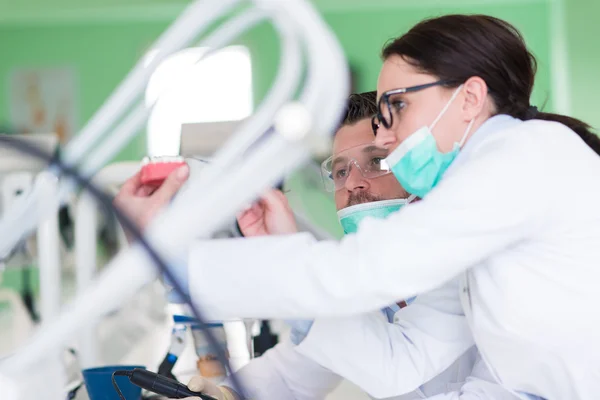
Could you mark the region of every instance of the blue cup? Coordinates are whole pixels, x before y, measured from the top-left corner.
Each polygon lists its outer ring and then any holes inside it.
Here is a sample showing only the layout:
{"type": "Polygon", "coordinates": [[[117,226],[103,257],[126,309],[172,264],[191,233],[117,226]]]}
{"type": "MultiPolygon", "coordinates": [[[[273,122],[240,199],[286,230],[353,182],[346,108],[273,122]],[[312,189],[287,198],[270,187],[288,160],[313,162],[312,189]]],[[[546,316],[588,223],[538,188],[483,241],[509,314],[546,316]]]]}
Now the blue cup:
{"type": "MultiPolygon", "coordinates": [[[[122,366],[109,366],[86,369],[81,372],[83,376],[88,394],[90,400],[121,400],[112,383],[112,375],[115,371],[122,370],[130,371],[136,368],[146,369],[142,366],[120,365],[122,366]]],[[[140,400],[141,396],[141,388],[131,383],[128,376],[116,376],[115,380],[119,388],[126,400],[140,400]]]]}

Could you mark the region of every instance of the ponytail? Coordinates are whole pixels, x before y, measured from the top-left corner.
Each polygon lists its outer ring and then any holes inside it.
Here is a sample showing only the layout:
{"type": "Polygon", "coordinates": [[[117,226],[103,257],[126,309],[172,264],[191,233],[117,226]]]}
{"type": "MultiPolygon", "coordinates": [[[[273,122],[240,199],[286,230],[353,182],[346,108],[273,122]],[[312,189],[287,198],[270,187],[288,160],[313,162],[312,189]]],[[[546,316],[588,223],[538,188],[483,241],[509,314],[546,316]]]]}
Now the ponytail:
{"type": "Polygon", "coordinates": [[[593,132],[591,126],[580,120],[570,117],[558,114],[540,112],[539,113],[535,107],[530,107],[530,111],[525,116],[524,120],[536,119],[538,120],[551,121],[560,123],[566,126],[575,132],[596,154],[600,155],[600,137],[593,132]]]}

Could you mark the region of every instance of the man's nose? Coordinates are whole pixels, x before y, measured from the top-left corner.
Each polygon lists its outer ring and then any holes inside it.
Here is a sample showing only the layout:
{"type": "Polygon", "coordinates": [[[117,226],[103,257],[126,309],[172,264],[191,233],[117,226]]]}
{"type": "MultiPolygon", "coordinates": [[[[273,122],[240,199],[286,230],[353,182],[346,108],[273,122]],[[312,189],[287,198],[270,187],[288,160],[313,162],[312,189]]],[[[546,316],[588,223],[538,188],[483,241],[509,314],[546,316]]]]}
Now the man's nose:
{"type": "Polygon", "coordinates": [[[380,126],[377,131],[377,134],[375,138],[375,145],[379,147],[388,148],[396,144],[397,140],[394,132],[389,129],[387,129],[381,125],[380,126]]]}
{"type": "Polygon", "coordinates": [[[368,189],[370,185],[368,181],[362,174],[358,166],[352,161],[348,167],[348,176],[345,183],[346,189],[351,192],[357,190],[363,190],[368,189]]]}

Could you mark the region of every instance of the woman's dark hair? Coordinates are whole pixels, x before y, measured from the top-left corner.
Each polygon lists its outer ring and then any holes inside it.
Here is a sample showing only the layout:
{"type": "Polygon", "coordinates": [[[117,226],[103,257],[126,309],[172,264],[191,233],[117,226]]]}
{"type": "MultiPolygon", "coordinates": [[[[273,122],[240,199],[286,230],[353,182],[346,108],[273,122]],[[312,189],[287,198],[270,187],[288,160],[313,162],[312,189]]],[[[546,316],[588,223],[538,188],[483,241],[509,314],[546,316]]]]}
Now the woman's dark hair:
{"type": "Polygon", "coordinates": [[[577,119],[557,114],[540,112],[530,104],[537,66],[536,58],[528,49],[520,32],[508,22],[487,15],[448,15],[425,20],[414,26],[409,32],[387,44],[382,53],[384,60],[393,55],[399,55],[406,61],[421,71],[436,76],[441,80],[456,82],[456,86],[475,76],[482,78],[487,84],[488,92],[494,101],[498,114],[507,114],[523,120],[536,119],[559,122],[567,126],[578,134],[596,153],[600,154],[600,138],[593,133],[589,125],[577,119]]]}

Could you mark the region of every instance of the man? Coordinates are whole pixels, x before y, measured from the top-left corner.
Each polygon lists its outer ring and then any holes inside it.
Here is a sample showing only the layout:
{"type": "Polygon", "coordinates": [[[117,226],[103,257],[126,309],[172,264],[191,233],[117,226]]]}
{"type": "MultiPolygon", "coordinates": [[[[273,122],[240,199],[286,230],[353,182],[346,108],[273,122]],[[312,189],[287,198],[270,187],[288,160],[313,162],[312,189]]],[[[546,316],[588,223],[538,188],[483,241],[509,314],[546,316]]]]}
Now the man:
{"type": "MultiPolygon", "coordinates": [[[[294,321],[291,339],[284,341],[261,357],[252,361],[238,373],[248,391],[241,396],[235,393],[228,382],[220,387],[200,378],[192,380],[189,387],[223,400],[246,398],[259,399],[320,399],[333,389],[343,377],[357,384],[370,394],[379,398],[415,399],[438,395],[445,399],[513,399],[511,395],[493,383],[476,351],[460,306],[456,283],[451,283],[435,291],[418,296],[414,302],[401,300],[396,304],[379,311],[362,315],[332,320],[294,321]]],[[[375,93],[351,96],[345,119],[335,136],[333,157],[323,166],[335,191],[335,203],[347,234],[362,222],[363,213],[347,213],[348,210],[392,203],[398,208],[409,196],[380,161],[387,156],[384,150],[374,147],[370,118],[375,112],[375,93]]],[[[282,192],[272,191],[240,216],[239,225],[246,236],[289,234],[297,231],[291,210],[282,192]]],[[[161,190],[164,194],[177,188],[177,175],[173,175],[161,190]]],[[[128,210],[131,203],[122,192],[115,202],[128,210]]],[[[148,215],[137,214],[137,221],[148,221],[148,215]]]]}

